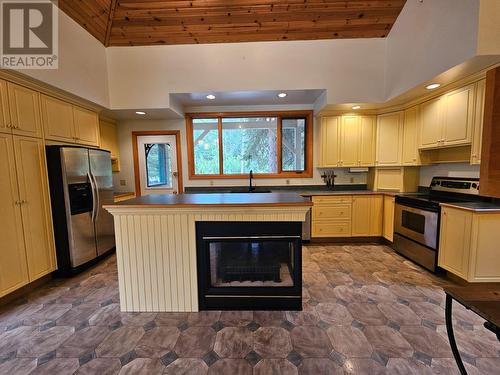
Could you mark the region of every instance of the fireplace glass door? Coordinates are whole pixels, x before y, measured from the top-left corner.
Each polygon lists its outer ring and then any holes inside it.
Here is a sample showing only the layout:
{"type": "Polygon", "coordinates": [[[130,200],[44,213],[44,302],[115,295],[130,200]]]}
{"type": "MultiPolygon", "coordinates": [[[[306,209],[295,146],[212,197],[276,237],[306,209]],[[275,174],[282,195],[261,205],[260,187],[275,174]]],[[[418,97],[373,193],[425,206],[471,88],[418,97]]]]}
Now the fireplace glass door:
{"type": "Polygon", "coordinates": [[[210,281],[210,287],[290,287],[294,286],[293,277],[295,265],[294,258],[295,239],[279,238],[269,238],[264,236],[260,238],[203,238],[208,241],[209,253],[210,281]]]}

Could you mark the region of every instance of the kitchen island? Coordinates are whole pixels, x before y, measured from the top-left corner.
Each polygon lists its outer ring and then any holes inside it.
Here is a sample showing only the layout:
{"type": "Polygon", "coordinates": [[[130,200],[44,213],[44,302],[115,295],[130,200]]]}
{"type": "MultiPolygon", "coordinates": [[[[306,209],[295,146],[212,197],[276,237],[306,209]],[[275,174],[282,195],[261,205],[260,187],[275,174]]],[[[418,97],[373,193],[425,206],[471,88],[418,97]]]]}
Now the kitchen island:
{"type": "Polygon", "coordinates": [[[106,206],[107,210],[114,216],[121,311],[131,312],[147,311],[180,312],[196,312],[200,309],[225,308],[248,308],[249,304],[260,309],[286,307],[289,300],[300,309],[301,277],[301,225],[312,203],[296,193],[225,193],[211,194],[148,195],[106,206]],[[252,302],[252,296],[259,296],[252,302]]]}

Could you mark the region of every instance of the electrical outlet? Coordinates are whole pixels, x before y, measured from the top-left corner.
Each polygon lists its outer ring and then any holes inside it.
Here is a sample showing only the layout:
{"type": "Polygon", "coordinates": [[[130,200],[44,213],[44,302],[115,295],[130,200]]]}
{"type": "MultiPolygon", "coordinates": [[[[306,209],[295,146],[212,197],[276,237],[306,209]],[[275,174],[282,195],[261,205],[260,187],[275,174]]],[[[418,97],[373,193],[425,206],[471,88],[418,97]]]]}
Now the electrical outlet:
{"type": "Polygon", "coordinates": [[[120,180],[120,186],[126,186],[126,180],[120,180]]]}
{"type": "Polygon", "coordinates": [[[290,185],[290,180],[287,179],[286,181],[286,185],[290,185]]]}
{"type": "Polygon", "coordinates": [[[350,183],[354,183],[354,178],[352,177],[350,177],[350,183]]]}
{"type": "Polygon", "coordinates": [[[209,185],[212,186],[214,185],[214,181],[212,180],[210,180],[209,185]]]}

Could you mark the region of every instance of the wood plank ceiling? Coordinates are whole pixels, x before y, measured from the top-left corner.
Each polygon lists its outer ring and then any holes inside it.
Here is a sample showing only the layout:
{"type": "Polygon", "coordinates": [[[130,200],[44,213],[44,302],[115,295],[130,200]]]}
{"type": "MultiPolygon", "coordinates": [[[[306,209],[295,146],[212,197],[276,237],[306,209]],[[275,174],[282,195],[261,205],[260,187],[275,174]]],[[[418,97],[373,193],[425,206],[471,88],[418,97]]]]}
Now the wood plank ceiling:
{"type": "Polygon", "coordinates": [[[106,46],[125,46],[216,43],[262,41],[310,40],[346,38],[371,38],[387,36],[407,0],[166,0],[59,0],[59,7],[106,46]]]}

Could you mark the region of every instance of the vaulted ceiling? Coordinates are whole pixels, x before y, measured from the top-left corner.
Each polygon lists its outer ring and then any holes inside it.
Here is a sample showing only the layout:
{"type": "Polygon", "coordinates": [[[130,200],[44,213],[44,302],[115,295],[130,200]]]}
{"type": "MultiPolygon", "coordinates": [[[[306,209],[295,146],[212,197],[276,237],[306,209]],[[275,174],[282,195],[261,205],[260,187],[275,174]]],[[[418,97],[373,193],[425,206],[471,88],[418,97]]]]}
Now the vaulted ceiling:
{"type": "Polygon", "coordinates": [[[348,38],[363,38],[386,37],[407,0],[166,0],[58,0],[60,8],[106,46],[124,46],[215,43],[265,41],[308,40],[348,38]]]}

